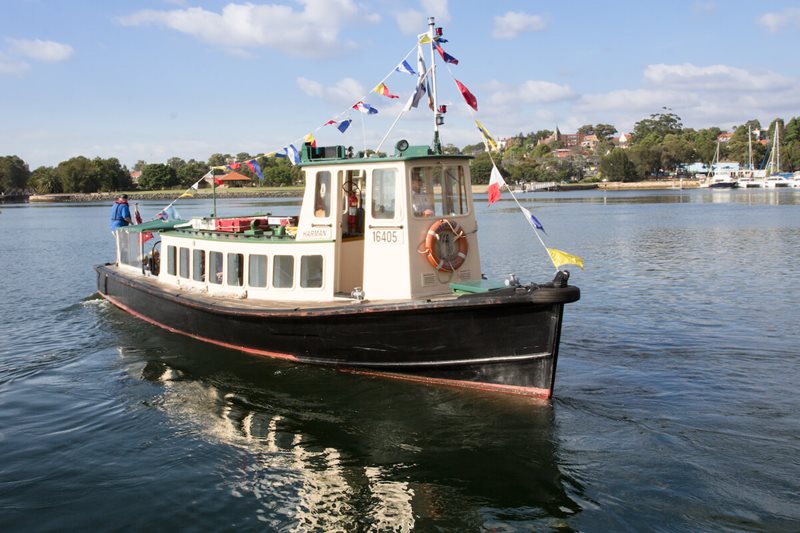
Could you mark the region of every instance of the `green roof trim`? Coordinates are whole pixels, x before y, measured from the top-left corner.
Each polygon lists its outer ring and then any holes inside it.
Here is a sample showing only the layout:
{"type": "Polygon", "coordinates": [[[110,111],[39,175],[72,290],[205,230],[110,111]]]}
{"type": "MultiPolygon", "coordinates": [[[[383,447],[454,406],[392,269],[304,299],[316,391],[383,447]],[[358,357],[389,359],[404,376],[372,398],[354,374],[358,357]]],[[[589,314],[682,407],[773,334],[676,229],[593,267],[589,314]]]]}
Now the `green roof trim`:
{"type": "Polygon", "coordinates": [[[162,220],[155,220],[136,225],[127,226],[120,228],[128,232],[138,233],[148,231],[161,231],[174,229],[177,226],[183,224],[190,224],[190,221],[178,219],[164,221],[162,220]]]}

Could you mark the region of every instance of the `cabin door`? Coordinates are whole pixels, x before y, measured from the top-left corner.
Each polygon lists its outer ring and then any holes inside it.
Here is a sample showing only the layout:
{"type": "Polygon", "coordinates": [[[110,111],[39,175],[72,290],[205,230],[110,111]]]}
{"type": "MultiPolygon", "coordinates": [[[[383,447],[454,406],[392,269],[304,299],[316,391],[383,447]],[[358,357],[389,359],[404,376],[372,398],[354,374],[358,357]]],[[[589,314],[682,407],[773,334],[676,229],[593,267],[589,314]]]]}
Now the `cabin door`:
{"type": "Polygon", "coordinates": [[[366,183],[366,174],[364,170],[356,169],[338,171],[337,180],[340,201],[337,243],[337,286],[334,292],[349,294],[357,287],[363,287],[364,244],[364,202],[366,183]]]}

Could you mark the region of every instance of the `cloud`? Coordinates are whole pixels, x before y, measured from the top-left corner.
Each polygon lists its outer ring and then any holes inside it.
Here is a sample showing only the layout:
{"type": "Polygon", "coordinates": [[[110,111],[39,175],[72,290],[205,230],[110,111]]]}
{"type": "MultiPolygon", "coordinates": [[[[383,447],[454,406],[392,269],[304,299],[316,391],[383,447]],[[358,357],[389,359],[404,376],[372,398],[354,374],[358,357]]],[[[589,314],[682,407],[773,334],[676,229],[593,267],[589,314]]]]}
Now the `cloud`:
{"type": "Polygon", "coordinates": [[[34,39],[31,40],[7,38],[10,48],[12,52],[34,60],[48,62],[57,62],[66,60],[74,54],[74,50],[71,46],[53,41],[34,39]]]}
{"type": "Polygon", "coordinates": [[[377,23],[380,19],[379,15],[366,13],[352,0],[298,0],[303,9],[297,10],[290,6],[275,4],[228,3],[219,13],[199,7],[163,11],[155,10],[141,10],[118,19],[123,26],[161,26],[192,36],[210,44],[241,53],[241,49],[264,47],[278,49],[290,54],[314,57],[334,55],[340,50],[353,46],[353,43],[341,43],[339,35],[342,28],[353,21],[357,23],[377,23]]]}
{"type": "Polygon", "coordinates": [[[490,103],[500,106],[513,105],[520,103],[552,103],[570,100],[576,97],[574,91],[568,86],[545,81],[528,80],[517,86],[510,87],[494,82],[491,84],[493,91],[489,98],[490,103]]]}
{"type": "Polygon", "coordinates": [[[762,27],[773,33],[777,33],[787,27],[791,27],[800,28],[800,8],[787,8],[780,12],[776,12],[766,13],[757,19],[757,23],[762,27]]]}
{"type": "Polygon", "coordinates": [[[450,21],[448,4],[448,0],[421,0],[422,10],[410,9],[394,12],[394,18],[401,32],[405,34],[419,34],[427,31],[428,16],[434,16],[436,24],[446,23],[450,21]]]}
{"type": "Polygon", "coordinates": [[[368,91],[361,83],[354,79],[347,77],[340,80],[333,85],[327,86],[317,81],[308,79],[303,77],[298,77],[296,81],[299,88],[307,95],[317,98],[321,98],[326,101],[337,105],[348,106],[354,104],[357,100],[365,95],[368,91]]]}
{"type": "Polygon", "coordinates": [[[512,39],[524,32],[533,32],[545,30],[545,22],[543,18],[537,15],[532,15],[520,12],[509,11],[503,15],[495,17],[494,22],[493,37],[500,39],[512,39]]]}
{"type": "Polygon", "coordinates": [[[675,91],[663,90],[634,89],[632,90],[617,90],[601,94],[588,94],[581,97],[576,109],[584,111],[601,112],[617,112],[622,111],[648,114],[665,106],[674,107],[692,105],[697,101],[689,94],[682,94],[675,91]]]}
{"type": "Polygon", "coordinates": [[[8,75],[19,74],[29,69],[29,65],[27,63],[20,61],[1,52],[0,53],[0,75],[8,75]]]}
{"type": "Polygon", "coordinates": [[[703,67],[685,63],[676,65],[658,64],[648,65],[644,72],[645,80],[659,87],[670,87],[699,90],[717,90],[729,92],[750,91],[768,91],[785,89],[792,85],[791,80],[780,75],[772,73],[754,73],[741,69],[724,65],[714,65],[703,67]]]}

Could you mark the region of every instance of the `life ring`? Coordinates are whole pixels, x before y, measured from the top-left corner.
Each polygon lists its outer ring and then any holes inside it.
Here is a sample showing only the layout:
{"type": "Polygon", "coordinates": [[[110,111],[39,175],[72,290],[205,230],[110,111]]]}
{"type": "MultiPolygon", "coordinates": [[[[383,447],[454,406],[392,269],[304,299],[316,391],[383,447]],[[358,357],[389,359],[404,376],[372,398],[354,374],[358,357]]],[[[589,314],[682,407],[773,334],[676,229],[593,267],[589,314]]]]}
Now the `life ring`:
{"type": "Polygon", "coordinates": [[[453,272],[461,267],[465,262],[469,248],[465,232],[458,223],[443,218],[433,223],[427,232],[425,243],[425,250],[420,253],[425,253],[430,264],[438,271],[453,272]]]}

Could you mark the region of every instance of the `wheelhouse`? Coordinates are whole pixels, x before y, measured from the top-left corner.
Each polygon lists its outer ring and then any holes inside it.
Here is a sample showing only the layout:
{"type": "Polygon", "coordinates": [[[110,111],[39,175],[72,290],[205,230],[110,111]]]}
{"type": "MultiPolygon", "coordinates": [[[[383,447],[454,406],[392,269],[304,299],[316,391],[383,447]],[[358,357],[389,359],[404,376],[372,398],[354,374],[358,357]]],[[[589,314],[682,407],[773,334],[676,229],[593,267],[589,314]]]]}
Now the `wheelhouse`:
{"type": "Polygon", "coordinates": [[[479,282],[481,277],[475,218],[471,194],[468,156],[434,154],[428,146],[399,148],[392,157],[347,158],[344,147],[313,148],[306,144],[302,159],[306,187],[300,212],[297,217],[250,217],[246,219],[195,219],[150,228],[147,223],[118,231],[118,263],[143,272],[182,289],[245,299],[299,301],[326,301],[344,299],[394,300],[452,294],[450,283],[479,282]],[[158,230],[161,240],[145,238],[158,230]]]}

